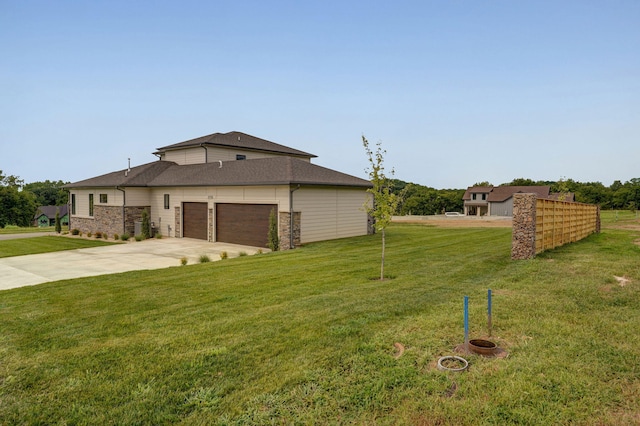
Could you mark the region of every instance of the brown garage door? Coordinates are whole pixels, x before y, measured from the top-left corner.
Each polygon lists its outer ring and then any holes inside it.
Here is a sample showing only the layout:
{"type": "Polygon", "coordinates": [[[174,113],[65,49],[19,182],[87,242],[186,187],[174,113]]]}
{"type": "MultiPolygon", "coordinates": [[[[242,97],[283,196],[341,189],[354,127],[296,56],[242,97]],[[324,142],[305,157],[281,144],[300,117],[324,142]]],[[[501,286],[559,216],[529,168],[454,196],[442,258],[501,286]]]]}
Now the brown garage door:
{"type": "Polygon", "coordinates": [[[194,238],[208,240],[208,214],[207,203],[198,203],[188,202],[183,204],[183,236],[189,238],[194,238]]]}
{"type": "Polygon", "coordinates": [[[216,204],[216,241],[259,247],[267,247],[268,241],[269,219],[270,212],[275,208],[277,212],[277,205],[253,204],[222,204],[216,204]]]}

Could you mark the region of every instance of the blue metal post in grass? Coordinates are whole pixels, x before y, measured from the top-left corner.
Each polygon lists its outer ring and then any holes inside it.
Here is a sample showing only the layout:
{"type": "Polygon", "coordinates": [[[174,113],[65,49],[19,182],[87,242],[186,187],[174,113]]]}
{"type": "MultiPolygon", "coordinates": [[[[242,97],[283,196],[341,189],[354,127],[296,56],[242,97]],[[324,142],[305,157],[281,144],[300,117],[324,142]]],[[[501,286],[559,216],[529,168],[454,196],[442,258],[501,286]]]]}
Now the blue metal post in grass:
{"type": "Polygon", "coordinates": [[[469,323],[468,300],[468,296],[464,296],[464,349],[465,353],[469,353],[469,323]]]}
{"type": "Polygon", "coordinates": [[[488,288],[488,335],[491,336],[492,332],[492,290],[488,288]]]}

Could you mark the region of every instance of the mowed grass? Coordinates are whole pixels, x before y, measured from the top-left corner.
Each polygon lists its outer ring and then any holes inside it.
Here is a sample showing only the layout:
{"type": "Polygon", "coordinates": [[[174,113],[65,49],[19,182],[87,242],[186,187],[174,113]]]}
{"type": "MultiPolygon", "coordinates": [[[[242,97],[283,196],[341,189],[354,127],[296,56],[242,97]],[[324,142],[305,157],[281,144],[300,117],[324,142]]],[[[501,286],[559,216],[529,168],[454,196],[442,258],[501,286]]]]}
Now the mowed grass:
{"type": "MultiPolygon", "coordinates": [[[[51,232],[55,232],[55,226],[39,227],[20,227],[13,225],[8,225],[3,228],[0,228],[0,235],[5,234],[19,234],[28,233],[51,232]]],[[[68,231],[68,226],[62,226],[62,231],[68,231]]]]}
{"type": "Polygon", "coordinates": [[[394,278],[382,282],[372,279],[379,274],[380,236],[356,238],[312,244],[295,250],[188,266],[57,282],[0,292],[0,424],[398,424],[418,425],[525,424],[639,424],[640,420],[640,252],[638,231],[609,230],[526,261],[510,261],[510,229],[438,228],[419,225],[392,225],[387,232],[387,273],[394,278]],[[493,289],[493,340],[510,354],[505,360],[467,356],[471,367],[465,373],[444,373],[435,368],[438,357],[450,354],[463,340],[463,296],[470,296],[470,337],[486,337],[486,291],[493,289]],[[400,357],[394,343],[401,343],[406,348],[400,357]],[[615,277],[629,279],[623,287],[615,277]]]}
{"type": "Polygon", "coordinates": [[[65,237],[49,236],[36,237],[16,239],[0,241],[0,258],[25,255],[30,254],[35,254],[94,247],[114,244],[105,241],[95,240],[77,239],[65,237]]]}

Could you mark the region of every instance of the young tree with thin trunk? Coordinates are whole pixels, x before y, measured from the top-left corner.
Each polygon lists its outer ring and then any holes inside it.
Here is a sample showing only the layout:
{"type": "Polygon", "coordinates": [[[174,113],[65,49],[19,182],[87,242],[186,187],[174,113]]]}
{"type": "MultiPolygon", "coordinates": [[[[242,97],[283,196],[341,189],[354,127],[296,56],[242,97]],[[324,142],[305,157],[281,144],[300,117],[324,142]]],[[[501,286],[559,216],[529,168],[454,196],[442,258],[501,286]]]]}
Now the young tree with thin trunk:
{"type": "MultiPolygon", "coordinates": [[[[384,156],[387,152],[382,149],[381,142],[377,143],[374,152],[363,134],[362,139],[363,144],[369,163],[369,168],[366,170],[368,174],[373,187],[367,190],[373,197],[372,202],[365,203],[365,209],[368,215],[372,217],[375,222],[375,229],[381,233],[382,245],[380,280],[384,280],[385,251],[386,239],[385,231],[397,209],[402,197],[391,190],[392,186],[391,179],[385,175],[384,166],[384,156]]],[[[392,169],[391,173],[392,177],[394,173],[392,169]]]]}
{"type": "Polygon", "coordinates": [[[60,213],[59,210],[60,209],[56,209],[55,222],[55,232],[59,234],[61,233],[60,213]]]}

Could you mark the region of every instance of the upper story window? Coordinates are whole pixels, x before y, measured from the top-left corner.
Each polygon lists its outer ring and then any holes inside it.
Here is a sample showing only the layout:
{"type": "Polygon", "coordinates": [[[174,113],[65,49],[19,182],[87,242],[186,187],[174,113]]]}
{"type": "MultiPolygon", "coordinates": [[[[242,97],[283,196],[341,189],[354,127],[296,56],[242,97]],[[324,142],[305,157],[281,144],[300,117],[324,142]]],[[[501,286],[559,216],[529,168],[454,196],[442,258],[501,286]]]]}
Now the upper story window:
{"type": "Polygon", "coordinates": [[[89,216],[93,216],[94,214],[94,194],[89,194],[89,216]]]}
{"type": "Polygon", "coordinates": [[[482,200],[486,200],[487,196],[487,194],[483,193],[482,196],[482,200]]]}
{"type": "Polygon", "coordinates": [[[99,195],[100,203],[107,203],[108,198],[107,194],[101,194],[99,195]]]}
{"type": "Polygon", "coordinates": [[[164,209],[169,209],[170,207],[170,195],[168,194],[164,194],[164,209]]]}
{"type": "Polygon", "coordinates": [[[74,215],[76,214],[76,196],[75,194],[71,194],[71,214],[74,215]]]}
{"type": "Polygon", "coordinates": [[[472,194],[472,199],[475,200],[477,199],[477,194],[475,193],[472,194]]]}
{"type": "Polygon", "coordinates": [[[246,160],[246,155],[241,154],[237,154],[236,156],[236,160],[246,160]]]}

